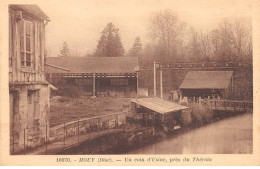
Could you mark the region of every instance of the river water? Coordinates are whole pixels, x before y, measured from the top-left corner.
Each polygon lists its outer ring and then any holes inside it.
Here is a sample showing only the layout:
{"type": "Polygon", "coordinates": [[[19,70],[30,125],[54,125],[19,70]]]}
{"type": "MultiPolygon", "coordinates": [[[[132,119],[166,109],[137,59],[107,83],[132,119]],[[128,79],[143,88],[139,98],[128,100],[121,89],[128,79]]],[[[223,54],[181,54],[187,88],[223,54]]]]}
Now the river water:
{"type": "Polygon", "coordinates": [[[245,114],[236,116],[221,120],[208,125],[185,132],[168,138],[154,144],[145,146],[135,150],[128,152],[128,154],[228,154],[249,153],[253,153],[253,113],[247,113],[245,114]]]}

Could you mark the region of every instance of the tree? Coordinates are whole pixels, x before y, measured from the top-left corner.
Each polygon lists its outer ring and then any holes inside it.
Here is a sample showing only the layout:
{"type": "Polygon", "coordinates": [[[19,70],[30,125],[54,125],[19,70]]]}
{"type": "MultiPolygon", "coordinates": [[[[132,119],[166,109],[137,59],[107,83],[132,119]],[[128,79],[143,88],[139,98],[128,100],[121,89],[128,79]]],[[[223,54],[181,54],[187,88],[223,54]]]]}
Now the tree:
{"type": "Polygon", "coordinates": [[[138,56],[142,55],[142,51],[143,49],[140,37],[137,37],[135,40],[134,44],[133,45],[129,52],[129,56],[140,57],[138,56]]]}
{"type": "Polygon", "coordinates": [[[226,19],[227,20],[222,20],[219,24],[218,28],[213,30],[211,34],[212,45],[215,57],[219,60],[239,60],[244,59],[246,60],[251,58],[252,54],[252,47],[251,45],[252,41],[250,31],[250,24],[246,24],[239,21],[241,20],[232,21],[232,22],[226,19]]]}
{"type": "Polygon", "coordinates": [[[199,36],[197,31],[196,31],[192,28],[191,28],[189,33],[190,37],[188,45],[189,56],[189,60],[192,61],[197,61],[201,60],[200,45],[199,40],[199,36]]]}
{"type": "Polygon", "coordinates": [[[151,32],[150,33],[154,43],[163,45],[164,55],[164,60],[168,61],[172,61],[174,56],[177,52],[176,46],[179,45],[179,38],[181,38],[181,36],[185,27],[185,25],[183,22],[179,21],[178,17],[173,12],[169,10],[165,10],[165,11],[158,12],[153,14],[151,20],[151,24],[150,28],[151,32]]]}
{"type": "Polygon", "coordinates": [[[250,32],[246,27],[245,25],[238,21],[237,21],[232,25],[231,36],[232,44],[234,56],[239,59],[251,59],[246,57],[249,55],[247,53],[249,52],[250,53],[251,47],[250,43],[251,41],[251,37],[250,32]],[[249,51],[247,50],[249,49],[249,51]]]}
{"type": "Polygon", "coordinates": [[[67,43],[64,41],[62,45],[62,47],[60,51],[60,55],[63,57],[69,57],[70,55],[70,51],[67,43]]]}
{"type": "Polygon", "coordinates": [[[101,33],[101,36],[99,41],[98,42],[97,48],[95,54],[96,56],[113,57],[123,56],[125,52],[124,51],[123,44],[122,46],[121,39],[119,33],[119,29],[115,28],[115,27],[112,23],[108,23],[101,33]]]}
{"type": "Polygon", "coordinates": [[[212,55],[212,47],[211,40],[208,34],[204,34],[203,35],[202,30],[199,35],[200,48],[201,60],[206,61],[210,61],[210,59],[212,55]]]}

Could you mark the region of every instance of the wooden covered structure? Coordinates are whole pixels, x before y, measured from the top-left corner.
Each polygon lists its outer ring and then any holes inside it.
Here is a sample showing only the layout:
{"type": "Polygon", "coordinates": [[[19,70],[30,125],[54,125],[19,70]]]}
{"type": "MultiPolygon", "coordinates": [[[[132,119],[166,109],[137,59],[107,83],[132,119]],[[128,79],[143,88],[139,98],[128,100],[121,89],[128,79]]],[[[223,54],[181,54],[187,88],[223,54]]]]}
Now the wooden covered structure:
{"type": "Polygon", "coordinates": [[[152,97],[148,98],[143,98],[133,99],[131,100],[132,104],[131,108],[136,115],[142,115],[146,122],[145,122],[146,124],[148,119],[153,120],[153,125],[157,128],[161,128],[167,131],[175,130],[174,129],[174,127],[179,126],[181,126],[181,114],[182,110],[184,110],[188,108],[188,107],[180,105],[179,104],[168,101],[161,98],[155,97],[152,97]]]}
{"type": "Polygon", "coordinates": [[[133,97],[136,95],[138,87],[138,72],[139,68],[138,63],[138,58],[134,57],[70,57],[66,58],[62,57],[51,57],[47,59],[46,69],[47,75],[47,80],[50,82],[59,86],[64,85],[68,85],[83,89],[82,92],[90,92],[92,96],[101,95],[105,95],[121,97],[133,97]]]}
{"type": "Polygon", "coordinates": [[[220,96],[218,97],[225,97],[225,95],[229,93],[226,92],[231,92],[233,89],[233,71],[191,71],[189,72],[188,72],[185,78],[182,82],[179,88],[181,91],[183,97],[190,97],[190,98],[194,97],[199,98],[199,97],[203,98],[214,97],[220,96]]]}

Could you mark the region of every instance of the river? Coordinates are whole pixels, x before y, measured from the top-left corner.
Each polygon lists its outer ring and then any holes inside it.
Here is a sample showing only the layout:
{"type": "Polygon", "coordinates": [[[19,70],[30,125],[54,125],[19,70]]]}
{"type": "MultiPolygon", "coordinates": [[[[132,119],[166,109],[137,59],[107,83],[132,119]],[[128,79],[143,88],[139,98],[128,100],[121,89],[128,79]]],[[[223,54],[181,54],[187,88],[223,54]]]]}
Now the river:
{"type": "Polygon", "coordinates": [[[128,154],[226,154],[253,153],[253,113],[247,113],[240,115],[221,120],[205,126],[198,128],[179,134],[170,137],[154,144],[139,148],[132,151],[128,152],[128,154]]]}

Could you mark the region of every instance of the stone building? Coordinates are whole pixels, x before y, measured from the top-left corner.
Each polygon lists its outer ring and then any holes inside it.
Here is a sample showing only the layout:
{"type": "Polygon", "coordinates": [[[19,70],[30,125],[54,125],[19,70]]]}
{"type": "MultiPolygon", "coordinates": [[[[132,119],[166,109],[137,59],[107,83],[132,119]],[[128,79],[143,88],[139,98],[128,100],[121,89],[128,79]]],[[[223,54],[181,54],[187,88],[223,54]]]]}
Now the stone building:
{"type": "Polygon", "coordinates": [[[45,64],[45,27],[49,21],[48,17],[37,5],[10,5],[9,10],[9,85],[10,111],[10,134],[11,132],[10,147],[12,153],[22,151],[26,148],[31,148],[43,144],[48,134],[48,125],[49,121],[50,91],[51,85],[45,79],[44,62],[45,64]]]}

